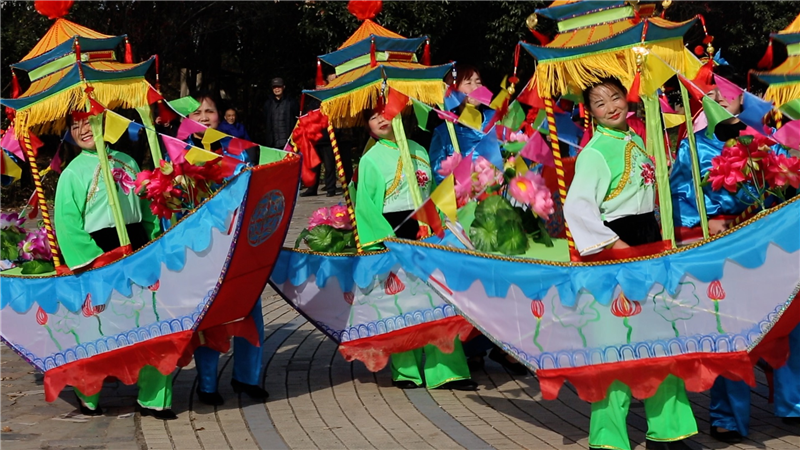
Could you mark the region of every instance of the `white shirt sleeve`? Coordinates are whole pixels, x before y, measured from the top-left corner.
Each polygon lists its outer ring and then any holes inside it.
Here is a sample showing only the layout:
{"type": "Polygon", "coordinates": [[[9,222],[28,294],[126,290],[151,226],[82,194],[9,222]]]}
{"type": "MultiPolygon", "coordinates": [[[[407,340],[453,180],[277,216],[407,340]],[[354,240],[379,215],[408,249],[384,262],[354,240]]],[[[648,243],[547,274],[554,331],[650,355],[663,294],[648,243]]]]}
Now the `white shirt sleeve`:
{"type": "Polygon", "coordinates": [[[601,154],[588,146],[581,153],[576,160],[575,175],[566,198],[563,210],[566,221],[580,255],[591,255],[599,252],[620,238],[609,228],[604,225],[600,208],[611,182],[611,173],[605,160],[601,154]]]}

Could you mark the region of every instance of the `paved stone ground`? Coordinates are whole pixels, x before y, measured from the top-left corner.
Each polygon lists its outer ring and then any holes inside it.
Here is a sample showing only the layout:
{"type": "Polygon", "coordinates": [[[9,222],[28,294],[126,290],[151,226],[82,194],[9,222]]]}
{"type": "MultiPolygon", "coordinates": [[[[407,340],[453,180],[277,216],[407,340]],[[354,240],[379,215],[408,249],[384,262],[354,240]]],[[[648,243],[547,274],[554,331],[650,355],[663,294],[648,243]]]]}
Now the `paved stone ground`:
{"type": "MultiPolygon", "coordinates": [[[[336,346],[302,318],[268,286],[262,296],[266,331],[264,385],[271,397],[261,404],[233,393],[229,384],[232,367],[229,353],[222,358],[219,390],[227,402],[218,409],[198,403],[194,394],[196,372],[192,364],[175,375],[174,408],[180,419],[168,423],[134,414],[136,387],[108,383],[103,392],[104,417],[88,418],[77,415],[73,392],[66,389],[54,403],[44,402],[41,377],[9,349],[2,347],[0,370],[2,449],[150,449],[154,450],[213,449],[303,449],[318,448],[439,449],[472,448],[586,449],[590,408],[567,386],[556,401],[543,401],[534,376],[515,377],[487,358],[486,368],[472,375],[481,388],[475,392],[413,390],[403,391],[392,387],[388,368],[372,374],[360,362],[348,363],[336,352],[336,346]]],[[[690,440],[692,449],[800,449],[800,427],[787,426],[773,416],[764,375],[758,371],[758,386],[754,389],[750,440],[730,448],[708,436],[708,393],[690,395],[701,433],[690,440]]],[[[291,246],[313,209],[338,201],[321,196],[301,199],[286,243],[291,246]]],[[[637,448],[643,448],[646,426],[641,402],[633,401],[628,422],[630,435],[637,448]]]]}

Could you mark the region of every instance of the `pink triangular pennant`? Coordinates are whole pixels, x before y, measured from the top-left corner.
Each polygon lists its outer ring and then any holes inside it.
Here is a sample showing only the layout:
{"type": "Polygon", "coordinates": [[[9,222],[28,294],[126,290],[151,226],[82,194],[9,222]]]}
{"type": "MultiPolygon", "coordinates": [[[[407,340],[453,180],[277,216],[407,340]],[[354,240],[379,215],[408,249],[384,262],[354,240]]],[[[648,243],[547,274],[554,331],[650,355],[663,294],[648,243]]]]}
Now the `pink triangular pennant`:
{"type": "Polygon", "coordinates": [[[659,100],[661,107],[663,113],[675,114],[677,113],[671,106],[665,97],[661,96],[663,97],[659,97],[659,100]]]}
{"type": "Polygon", "coordinates": [[[718,75],[714,75],[714,79],[717,87],[724,98],[728,101],[733,101],[743,94],[743,89],[726,79],[718,75]]]}
{"type": "Polygon", "coordinates": [[[535,132],[528,140],[526,144],[520,152],[520,155],[528,159],[542,164],[546,166],[555,167],[554,158],[549,146],[542,136],[540,132],[535,132]]]}
{"type": "Polygon", "coordinates": [[[185,162],[185,157],[187,144],[180,140],[166,135],[162,135],[163,141],[168,154],[172,162],[177,163],[181,163],[185,162]]]}
{"type": "Polygon", "coordinates": [[[470,180],[472,172],[472,157],[473,155],[471,151],[468,155],[464,156],[458,166],[454,169],[453,174],[454,178],[456,182],[461,184],[466,183],[470,183],[470,180]]]}
{"type": "Polygon", "coordinates": [[[781,144],[791,149],[800,150],[800,121],[796,120],[787,123],[775,132],[772,138],[781,144]]]}
{"type": "Polygon", "coordinates": [[[1,141],[0,142],[0,146],[6,150],[10,152],[21,160],[25,160],[25,158],[18,139],[16,137],[13,126],[8,128],[1,141]]]}
{"type": "Polygon", "coordinates": [[[468,97],[473,99],[479,102],[484,105],[489,106],[492,102],[493,95],[486,86],[481,86],[469,94],[468,97]]]}
{"type": "Polygon", "coordinates": [[[182,141],[189,137],[192,134],[205,131],[207,127],[193,120],[187,118],[182,121],[178,130],[177,135],[177,139],[182,141]]]}
{"type": "Polygon", "coordinates": [[[443,111],[438,109],[434,109],[434,110],[440,119],[451,122],[456,123],[458,120],[458,115],[455,114],[449,111],[443,111]]]}

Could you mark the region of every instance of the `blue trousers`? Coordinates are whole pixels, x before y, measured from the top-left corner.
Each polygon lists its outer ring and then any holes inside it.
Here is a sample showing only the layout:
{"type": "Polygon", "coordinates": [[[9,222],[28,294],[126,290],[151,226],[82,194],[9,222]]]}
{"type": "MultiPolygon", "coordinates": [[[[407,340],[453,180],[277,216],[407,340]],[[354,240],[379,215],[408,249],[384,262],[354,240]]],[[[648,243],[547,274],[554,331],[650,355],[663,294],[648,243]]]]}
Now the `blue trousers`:
{"type": "MultiPolygon", "coordinates": [[[[739,432],[742,436],[747,436],[749,431],[750,411],[750,387],[743,381],[732,381],[720,376],[715,382],[710,392],[711,401],[709,408],[710,412],[711,426],[719,427],[739,432]]],[[[774,371],[774,382],[775,416],[780,417],[800,417],[800,324],[789,335],[790,354],[786,364],[774,371]]]]}
{"type": "MultiPolygon", "coordinates": [[[[233,342],[234,352],[233,379],[245,384],[254,385],[260,385],[260,376],[263,359],[262,348],[253,346],[249,341],[240,337],[234,337],[233,342]]],[[[208,393],[217,392],[217,379],[218,365],[220,353],[207,347],[198,347],[194,353],[199,382],[199,390],[208,393]]],[[[260,297],[251,312],[259,337],[259,342],[264,343],[264,327],[260,297]]]]}

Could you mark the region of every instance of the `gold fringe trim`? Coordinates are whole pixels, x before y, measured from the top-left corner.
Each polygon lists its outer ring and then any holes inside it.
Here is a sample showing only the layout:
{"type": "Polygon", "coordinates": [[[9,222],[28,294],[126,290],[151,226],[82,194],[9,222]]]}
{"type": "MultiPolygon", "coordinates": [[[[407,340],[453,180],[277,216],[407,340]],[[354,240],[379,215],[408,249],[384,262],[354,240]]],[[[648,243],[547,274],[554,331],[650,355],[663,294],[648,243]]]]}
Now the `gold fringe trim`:
{"type": "Polygon", "coordinates": [[[793,100],[800,98],[800,83],[796,83],[792,84],[787,84],[768,87],[765,93],[765,99],[773,101],[779,107],[793,100]]]}
{"type": "MultiPolygon", "coordinates": [[[[28,128],[37,134],[58,133],[65,131],[67,114],[77,110],[84,110],[87,98],[84,82],[61,91],[24,109],[17,111],[15,119],[15,128],[26,124],[28,128]]],[[[92,97],[108,109],[124,108],[129,109],[148,105],[147,94],[151,85],[144,79],[129,80],[120,80],[89,83],[94,89],[92,97]]]]}
{"type": "MultiPolygon", "coordinates": [[[[573,58],[543,62],[538,65],[536,72],[539,81],[538,86],[540,95],[556,98],[562,95],[580,95],[584,89],[598,82],[601,78],[612,77],[618,78],[627,86],[631,86],[636,70],[636,56],[632,49],[636,44],[625,48],[573,58]]],[[[681,39],[674,39],[645,45],[650,52],[661,59],[673,68],[680,72],[684,71],[684,47],[681,39]]]]}
{"type": "MultiPolygon", "coordinates": [[[[329,117],[333,125],[338,128],[362,126],[364,122],[362,112],[375,106],[378,100],[382,81],[378,81],[351,92],[323,101],[321,108],[322,112],[329,117]]],[[[396,89],[410,97],[407,106],[412,104],[410,99],[414,98],[426,104],[443,104],[444,88],[443,82],[439,80],[396,80],[390,79],[386,82],[390,88],[396,89]]]]}

